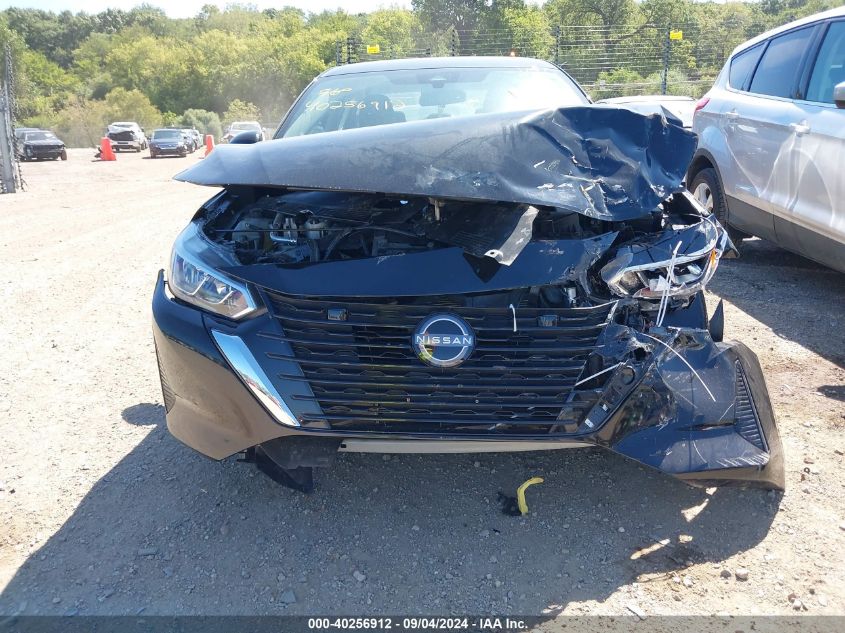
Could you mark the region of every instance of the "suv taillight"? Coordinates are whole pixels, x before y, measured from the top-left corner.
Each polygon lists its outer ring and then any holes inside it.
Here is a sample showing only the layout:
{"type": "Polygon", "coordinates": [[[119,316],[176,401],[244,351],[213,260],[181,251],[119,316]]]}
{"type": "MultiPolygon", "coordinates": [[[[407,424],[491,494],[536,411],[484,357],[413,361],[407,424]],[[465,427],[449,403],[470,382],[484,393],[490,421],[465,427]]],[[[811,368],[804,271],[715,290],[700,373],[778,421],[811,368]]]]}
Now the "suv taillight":
{"type": "Polygon", "coordinates": [[[694,111],[694,112],[698,112],[702,109],[709,103],[710,99],[709,97],[703,97],[697,101],[694,111]]]}

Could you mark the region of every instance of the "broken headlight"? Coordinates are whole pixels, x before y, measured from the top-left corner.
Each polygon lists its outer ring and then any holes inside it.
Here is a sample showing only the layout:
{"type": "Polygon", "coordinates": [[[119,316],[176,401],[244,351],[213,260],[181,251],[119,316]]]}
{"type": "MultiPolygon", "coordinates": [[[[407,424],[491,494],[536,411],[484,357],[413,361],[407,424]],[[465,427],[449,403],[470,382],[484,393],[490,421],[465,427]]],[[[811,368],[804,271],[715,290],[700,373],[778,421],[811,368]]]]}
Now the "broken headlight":
{"type": "Polygon", "coordinates": [[[217,271],[194,252],[192,247],[198,247],[207,251],[208,247],[192,230],[194,225],[192,223],[181,236],[177,239],[173,249],[168,277],[169,289],[177,298],[203,309],[233,319],[239,319],[257,310],[257,304],[246,286],[228,278],[217,271]]]}
{"type": "Polygon", "coordinates": [[[654,239],[623,246],[617,252],[614,258],[601,269],[601,277],[611,291],[618,296],[657,300],[665,297],[684,297],[692,295],[703,289],[715,273],[719,260],[729,243],[726,233],[714,218],[708,217],[695,225],[665,230],[654,239]]]}

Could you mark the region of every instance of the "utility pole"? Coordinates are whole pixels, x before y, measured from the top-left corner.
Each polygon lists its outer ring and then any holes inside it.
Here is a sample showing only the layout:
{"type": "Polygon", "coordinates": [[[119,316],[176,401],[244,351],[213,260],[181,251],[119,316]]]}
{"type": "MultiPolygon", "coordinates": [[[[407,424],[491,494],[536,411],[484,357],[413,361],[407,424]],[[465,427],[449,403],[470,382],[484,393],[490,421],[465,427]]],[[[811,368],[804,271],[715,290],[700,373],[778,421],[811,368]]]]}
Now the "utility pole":
{"type": "Polygon", "coordinates": [[[356,41],[354,37],[351,36],[347,38],[346,64],[352,64],[356,57],[355,53],[356,41]]]}
{"type": "Polygon", "coordinates": [[[560,66],[560,58],[561,36],[561,26],[557,25],[554,29],[555,44],[554,55],[554,61],[555,65],[560,66]]]}
{"type": "Polygon", "coordinates": [[[662,94],[666,96],[668,87],[668,75],[670,58],[671,42],[671,28],[668,24],[666,27],[665,34],[663,56],[663,64],[661,88],[662,94]]]}

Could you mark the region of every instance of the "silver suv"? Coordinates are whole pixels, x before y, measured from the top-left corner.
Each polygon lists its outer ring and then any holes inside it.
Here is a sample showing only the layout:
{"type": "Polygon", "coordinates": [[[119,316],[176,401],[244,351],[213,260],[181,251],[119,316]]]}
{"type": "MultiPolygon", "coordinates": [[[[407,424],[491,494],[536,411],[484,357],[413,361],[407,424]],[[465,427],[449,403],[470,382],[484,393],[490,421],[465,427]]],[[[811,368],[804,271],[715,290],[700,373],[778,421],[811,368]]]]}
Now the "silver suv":
{"type": "Polygon", "coordinates": [[[710,90],[698,103],[692,129],[699,134],[699,146],[686,180],[695,197],[727,226],[735,242],[753,234],[845,273],[845,87],[845,6],[785,25],[754,38],[735,49],[710,90]]]}

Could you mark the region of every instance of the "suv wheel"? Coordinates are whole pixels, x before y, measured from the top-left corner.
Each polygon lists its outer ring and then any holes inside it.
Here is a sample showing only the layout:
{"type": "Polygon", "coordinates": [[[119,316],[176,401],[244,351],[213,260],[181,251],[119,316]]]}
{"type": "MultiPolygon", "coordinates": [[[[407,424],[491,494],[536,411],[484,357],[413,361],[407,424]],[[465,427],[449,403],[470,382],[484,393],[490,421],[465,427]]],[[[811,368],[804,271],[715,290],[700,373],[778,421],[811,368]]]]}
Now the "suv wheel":
{"type": "Polygon", "coordinates": [[[748,235],[729,226],[727,219],[727,203],[715,169],[711,168],[706,168],[697,173],[688,188],[695,198],[705,209],[708,213],[714,215],[727,231],[732,242],[738,247],[740,242],[748,235]]]}

